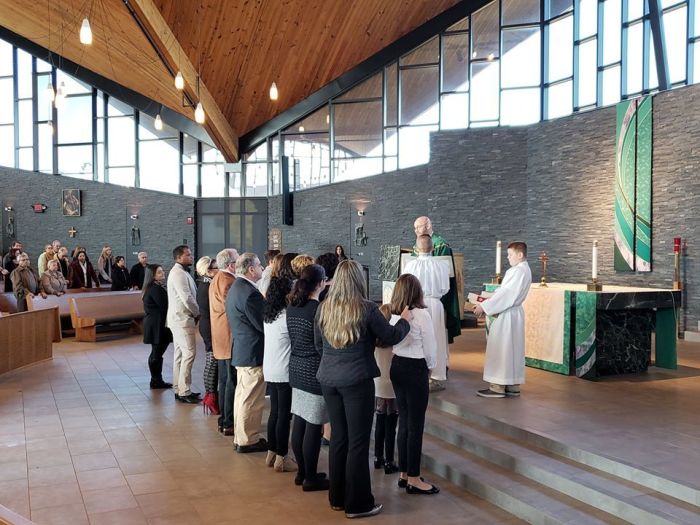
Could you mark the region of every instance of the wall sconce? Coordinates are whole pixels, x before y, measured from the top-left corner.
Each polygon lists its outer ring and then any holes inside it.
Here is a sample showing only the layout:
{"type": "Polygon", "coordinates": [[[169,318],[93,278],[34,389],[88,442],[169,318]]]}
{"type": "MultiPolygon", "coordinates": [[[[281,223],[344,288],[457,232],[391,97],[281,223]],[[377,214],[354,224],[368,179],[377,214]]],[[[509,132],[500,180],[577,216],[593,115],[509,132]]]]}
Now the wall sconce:
{"type": "Polygon", "coordinates": [[[361,217],[365,215],[365,211],[363,210],[358,210],[357,213],[357,215],[361,217]]]}
{"type": "Polygon", "coordinates": [[[8,212],[12,212],[13,211],[13,207],[11,206],[6,206],[5,208],[4,206],[4,211],[8,212]]]}
{"type": "Polygon", "coordinates": [[[133,220],[139,219],[138,218],[138,214],[133,214],[129,217],[133,220]]]}

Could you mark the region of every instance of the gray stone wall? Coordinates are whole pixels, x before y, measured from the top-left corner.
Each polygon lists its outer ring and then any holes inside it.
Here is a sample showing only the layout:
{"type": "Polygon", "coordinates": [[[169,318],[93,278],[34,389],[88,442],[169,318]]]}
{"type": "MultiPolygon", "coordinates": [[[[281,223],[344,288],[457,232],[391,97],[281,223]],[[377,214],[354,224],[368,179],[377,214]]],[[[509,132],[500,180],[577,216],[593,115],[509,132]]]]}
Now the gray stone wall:
{"type": "Polygon", "coordinates": [[[540,267],[536,257],[545,250],[550,258],[548,272],[551,281],[586,282],[590,276],[592,240],[599,240],[599,274],[603,283],[671,288],[673,277],[672,238],[677,235],[688,239],[688,250],[683,262],[686,307],[682,313],[682,325],[694,330],[700,317],[700,261],[694,238],[700,233],[700,180],[696,174],[700,166],[700,86],[691,86],[659,94],[654,98],[653,205],[653,272],[645,274],[615,273],[613,266],[613,229],[615,138],[616,114],[612,106],[526,127],[445,131],[432,134],[431,159],[428,165],[295,193],[295,226],[281,226],[281,198],[269,199],[269,226],[282,228],[284,250],[315,254],[332,249],[336,242],[350,247],[356,207],[366,207],[365,224],[370,241],[365,254],[371,269],[371,297],[379,299],[378,252],[381,244],[413,245],[413,218],[425,214],[431,216],[436,230],[458,251],[465,254],[465,289],[476,290],[494,273],[495,241],[520,239],[528,241],[533,278],[540,279],[540,267]]]}
{"type": "Polygon", "coordinates": [[[194,248],[194,225],[186,225],[187,217],[194,217],[194,198],[64,177],[42,174],[0,167],[0,202],[2,206],[2,251],[7,251],[9,240],[5,234],[7,215],[3,208],[13,206],[14,212],[16,237],[24,243],[24,248],[31,257],[34,266],[45,244],[57,238],[71,250],[77,245],[85,246],[94,265],[104,244],[112,246],[114,255],[125,255],[129,266],[136,262],[136,253],[147,250],[150,261],[163,264],[166,269],[172,267],[172,249],[177,245],[186,242],[194,248]],[[63,189],[82,189],[82,217],[63,217],[61,205],[63,189]],[[138,246],[131,246],[131,229],[133,221],[129,217],[137,213],[142,243],[138,246]],[[34,213],[29,206],[37,201],[47,206],[45,213],[34,213]],[[76,238],[70,238],[67,231],[72,227],[77,230],[76,238]]]}

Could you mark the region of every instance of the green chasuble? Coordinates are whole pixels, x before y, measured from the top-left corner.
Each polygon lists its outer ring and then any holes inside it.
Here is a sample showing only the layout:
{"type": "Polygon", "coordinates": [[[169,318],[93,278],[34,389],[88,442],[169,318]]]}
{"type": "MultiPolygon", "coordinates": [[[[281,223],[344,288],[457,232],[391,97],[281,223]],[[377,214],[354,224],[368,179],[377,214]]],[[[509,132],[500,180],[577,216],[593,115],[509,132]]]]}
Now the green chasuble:
{"type": "MultiPolygon", "coordinates": [[[[455,336],[461,335],[461,324],[456,279],[454,276],[449,279],[450,290],[440,299],[446,311],[446,324],[448,332],[448,342],[452,343],[455,336]]],[[[452,249],[440,235],[433,233],[432,237],[433,249],[432,256],[453,256],[452,249]]],[[[415,245],[413,248],[412,255],[417,256],[417,251],[415,245]]]]}

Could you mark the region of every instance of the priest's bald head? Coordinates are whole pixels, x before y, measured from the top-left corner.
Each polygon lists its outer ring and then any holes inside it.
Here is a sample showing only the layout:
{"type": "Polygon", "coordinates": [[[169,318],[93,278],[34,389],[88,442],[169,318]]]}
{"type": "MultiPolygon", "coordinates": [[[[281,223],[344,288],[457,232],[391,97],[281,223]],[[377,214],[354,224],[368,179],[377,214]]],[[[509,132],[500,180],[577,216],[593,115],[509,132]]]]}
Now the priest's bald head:
{"type": "Polygon", "coordinates": [[[421,235],[433,235],[433,230],[430,218],[426,216],[422,216],[417,218],[414,222],[414,230],[417,237],[421,235]]]}

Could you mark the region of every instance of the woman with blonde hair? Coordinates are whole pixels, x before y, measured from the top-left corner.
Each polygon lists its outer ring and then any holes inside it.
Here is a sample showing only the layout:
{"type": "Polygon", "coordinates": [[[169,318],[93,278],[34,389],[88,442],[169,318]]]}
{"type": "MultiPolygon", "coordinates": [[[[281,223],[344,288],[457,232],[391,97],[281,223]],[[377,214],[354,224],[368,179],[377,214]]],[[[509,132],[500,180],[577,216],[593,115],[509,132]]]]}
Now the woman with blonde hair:
{"type": "Polygon", "coordinates": [[[97,272],[100,284],[112,284],[112,268],[114,264],[114,260],[112,256],[112,249],[109,245],[105,245],[102,250],[97,262],[97,272]]]}
{"type": "Polygon", "coordinates": [[[197,289],[197,301],[201,316],[199,324],[199,331],[205,345],[205,364],[203,376],[205,389],[205,394],[202,402],[204,411],[216,415],[220,414],[217,391],[218,377],[218,364],[213,354],[211,320],[209,302],[209,290],[211,282],[218,270],[216,260],[204,255],[197,262],[195,266],[197,274],[201,277],[197,289]]]}
{"type": "Polygon", "coordinates": [[[304,268],[314,263],[314,258],[309,255],[304,254],[300,254],[295,257],[291,262],[291,266],[294,274],[297,279],[299,278],[304,268]]]}
{"type": "Polygon", "coordinates": [[[375,344],[378,339],[386,345],[395,345],[404,339],[410,330],[409,320],[413,317],[406,307],[401,313],[401,318],[393,327],[384,317],[374,302],[368,300],[362,266],[355,261],[347,260],[339,264],[328,296],[318,309],[315,327],[315,343],[322,356],[317,376],[326,402],[333,431],[329,454],[330,485],[329,500],[333,510],[344,510],[348,519],[377,515],[382,509],[382,504],[376,504],[372,494],[368,460],[375,399],[374,378],[381,375],[374,357],[375,344]]]}

